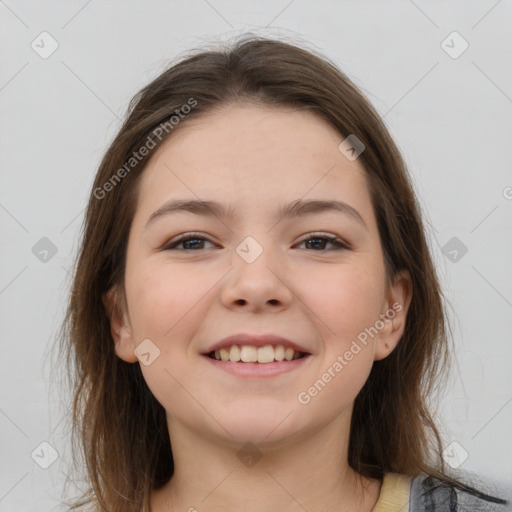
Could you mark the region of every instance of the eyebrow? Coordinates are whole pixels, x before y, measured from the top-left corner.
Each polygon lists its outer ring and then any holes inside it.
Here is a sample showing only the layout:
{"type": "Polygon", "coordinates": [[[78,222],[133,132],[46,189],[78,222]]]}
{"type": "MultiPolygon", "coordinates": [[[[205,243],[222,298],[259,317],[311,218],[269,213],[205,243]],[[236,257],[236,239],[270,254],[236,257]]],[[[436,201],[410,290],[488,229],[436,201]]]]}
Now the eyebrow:
{"type": "MultiPolygon", "coordinates": [[[[236,215],[232,205],[226,206],[215,201],[188,199],[182,199],[180,200],[171,200],[165,203],[159,208],[151,214],[144,228],[145,230],[151,222],[162,216],[180,212],[187,212],[202,216],[210,216],[214,215],[220,218],[231,219],[236,215]]],[[[331,211],[335,211],[349,216],[358,221],[367,230],[369,230],[361,214],[353,207],[343,201],[333,200],[306,200],[298,199],[282,207],[276,214],[280,219],[287,219],[331,211]]]]}

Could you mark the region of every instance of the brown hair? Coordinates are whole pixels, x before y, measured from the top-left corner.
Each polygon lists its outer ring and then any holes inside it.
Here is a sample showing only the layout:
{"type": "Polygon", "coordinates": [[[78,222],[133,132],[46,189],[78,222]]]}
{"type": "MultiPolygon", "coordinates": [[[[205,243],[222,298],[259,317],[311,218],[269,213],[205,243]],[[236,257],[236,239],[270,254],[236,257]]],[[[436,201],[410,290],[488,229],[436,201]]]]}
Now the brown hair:
{"type": "Polygon", "coordinates": [[[152,139],[151,153],[190,119],[237,101],[269,106],[308,109],[328,122],[344,137],[354,133],[366,146],[359,158],[365,168],[384,253],[389,282],[401,268],[409,271],[412,279],[413,295],[402,340],[386,359],[375,362],[367,381],[355,401],[349,447],[349,465],[363,476],[381,478],[386,471],[414,476],[424,473],[460,488],[468,488],[460,481],[447,475],[442,457],[442,441],[428,405],[433,392],[443,383],[450,360],[449,339],[441,289],[432,261],[417,200],[404,161],[379,115],[353,83],[325,57],[286,42],[249,35],[224,48],[205,49],[186,56],[163,72],[132,99],[124,123],[105,154],[97,172],[84,220],[81,245],[76,263],[68,307],[60,333],[61,351],[66,359],[72,393],[72,434],[85,464],[90,487],[80,502],[72,503],[72,510],[93,503],[98,510],[112,512],[149,510],[149,490],[163,486],[173,475],[174,467],[164,408],[154,397],[145,382],[139,364],[130,364],[116,356],[108,317],[102,299],[107,290],[117,287],[119,301],[124,297],[123,284],[128,235],[137,204],[138,184],[149,157],[131,160],[152,139]]]}

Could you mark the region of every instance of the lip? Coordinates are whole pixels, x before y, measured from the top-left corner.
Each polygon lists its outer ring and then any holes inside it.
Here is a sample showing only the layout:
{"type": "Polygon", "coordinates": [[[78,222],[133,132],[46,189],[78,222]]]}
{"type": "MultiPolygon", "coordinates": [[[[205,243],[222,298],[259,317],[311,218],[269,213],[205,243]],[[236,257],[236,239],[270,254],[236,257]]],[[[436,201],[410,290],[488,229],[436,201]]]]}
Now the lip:
{"type": "MultiPolygon", "coordinates": [[[[253,335],[244,333],[240,333],[225,338],[210,346],[202,355],[208,356],[210,353],[223,348],[227,348],[233,345],[249,345],[257,347],[262,347],[268,345],[283,345],[285,348],[290,347],[295,351],[310,355],[310,353],[306,348],[288,339],[273,334],[257,335],[253,335]]],[[[265,363],[264,366],[270,366],[276,363],[265,363]]],[[[264,365],[261,363],[254,363],[260,365],[264,365]]],[[[252,363],[243,363],[247,365],[252,363]]]]}
{"type": "Polygon", "coordinates": [[[301,367],[312,357],[309,354],[297,359],[290,361],[284,361],[269,363],[257,363],[253,362],[247,363],[240,362],[222,361],[210,358],[207,354],[202,356],[215,367],[228,373],[241,377],[271,377],[290,372],[301,367]]]}

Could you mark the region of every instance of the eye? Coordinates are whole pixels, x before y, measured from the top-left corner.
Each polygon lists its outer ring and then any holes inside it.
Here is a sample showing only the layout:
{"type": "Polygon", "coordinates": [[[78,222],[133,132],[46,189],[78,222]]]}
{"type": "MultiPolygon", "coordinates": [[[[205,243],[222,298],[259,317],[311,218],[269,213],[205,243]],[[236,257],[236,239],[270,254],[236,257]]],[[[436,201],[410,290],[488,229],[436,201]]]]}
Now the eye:
{"type": "Polygon", "coordinates": [[[336,236],[325,235],[317,233],[309,233],[308,238],[299,243],[301,244],[313,242],[310,246],[312,245],[318,253],[318,248],[320,244],[321,252],[325,252],[321,247],[325,248],[325,244],[331,243],[335,248],[334,250],[347,249],[348,251],[349,246],[336,236]]]}
{"type": "Polygon", "coordinates": [[[188,250],[203,249],[203,247],[200,247],[201,242],[206,242],[213,243],[196,233],[189,233],[181,235],[176,239],[172,240],[163,247],[163,250],[173,250],[178,246],[182,244],[186,244],[183,250],[188,250]]]}
{"type": "MultiPolygon", "coordinates": [[[[184,246],[181,250],[196,250],[205,249],[200,245],[204,245],[204,242],[213,243],[199,234],[195,233],[189,233],[178,236],[179,237],[167,243],[162,249],[165,250],[174,250],[179,246],[183,244],[184,246]]],[[[316,233],[309,233],[307,239],[303,240],[299,245],[312,242],[309,247],[313,247],[316,252],[325,252],[325,244],[331,244],[336,248],[331,250],[349,249],[349,246],[336,236],[333,236],[316,233]]]]}

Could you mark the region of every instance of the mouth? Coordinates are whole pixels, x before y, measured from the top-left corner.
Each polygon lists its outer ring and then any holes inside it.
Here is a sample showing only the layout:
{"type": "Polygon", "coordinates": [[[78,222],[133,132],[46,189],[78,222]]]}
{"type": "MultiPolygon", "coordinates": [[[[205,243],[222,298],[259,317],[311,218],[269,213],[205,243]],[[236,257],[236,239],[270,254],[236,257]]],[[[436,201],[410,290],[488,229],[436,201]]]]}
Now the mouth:
{"type": "Polygon", "coordinates": [[[306,350],[306,345],[302,345],[298,342],[273,334],[257,334],[239,333],[223,339],[207,348],[202,354],[205,360],[214,368],[241,378],[253,378],[272,377],[302,368],[312,359],[312,354],[306,350]]]}
{"type": "Polygon", "coordinates": [[[221,348],[210,352],[204,355],[216,361],[244,364],[251,363],[263,364],[276,363],[285,363],[304,358],[310,355],[309,353],[297,351],[290,347],[286,347],[280,344],[276,345],[267,345],[260,347],[249,345],[234,345],[221,348]]]}
{"type": "Polygon", "coordinates": [[[305,366],[311,358],[311,354],[302,352],[297,352],[290,348],[287,353],[287,349],[272,346],[256,347],[241,346],[236,348],[231,347],[219,349],[202,355],[205,359],[214,368],[231,375],[239,379],[251,379],[274,378],[280,375],[287,374],[305,366]]]}

